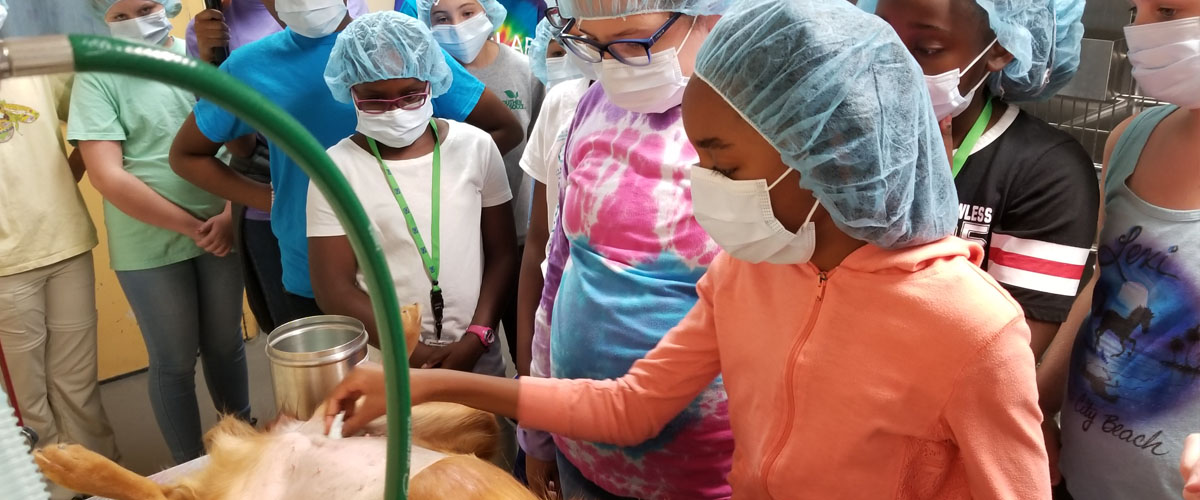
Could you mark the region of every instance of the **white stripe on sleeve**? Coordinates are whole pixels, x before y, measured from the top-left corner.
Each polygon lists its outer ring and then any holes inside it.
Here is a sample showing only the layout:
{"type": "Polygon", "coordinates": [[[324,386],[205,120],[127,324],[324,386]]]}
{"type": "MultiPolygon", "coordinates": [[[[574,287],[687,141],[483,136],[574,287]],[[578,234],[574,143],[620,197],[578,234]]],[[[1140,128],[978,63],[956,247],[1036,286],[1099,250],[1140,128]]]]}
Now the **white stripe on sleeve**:
{"type": "Polygon", "coordinates": [[[1091,248],[1082,248],[1029,239],[1024,239],[998,233],[991,236],[991,247],[998,248],[1008,252],[1071,265],[1085,265],[1091,248]]]}
{"type": "Polygon", "coordinates": [[[988,272],[999,282],[1019,287],[1041,292],[1067,296],[1075,296],[1078,290],[1079,280],[1059,277],[1003,266],[993,261],[989,263],[988,272]]]}

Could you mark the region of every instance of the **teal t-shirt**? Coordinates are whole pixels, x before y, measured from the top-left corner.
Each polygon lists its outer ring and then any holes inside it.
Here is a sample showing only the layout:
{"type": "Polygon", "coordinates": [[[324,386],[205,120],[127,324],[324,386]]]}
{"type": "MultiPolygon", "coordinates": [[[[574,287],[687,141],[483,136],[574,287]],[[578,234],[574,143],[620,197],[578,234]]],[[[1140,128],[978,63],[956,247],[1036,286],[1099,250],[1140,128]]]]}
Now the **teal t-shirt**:
{"type": "MultiPolygon", "coordinates": [[[[82,73],[76,77],[72,93],[67,138],[72,141],[118,141],[122,143],[124,169],[168,200],[183,208],[198,218],[206,219],[221,213],[225,202],[175,175],[168,162],[168,154],[175,135],[193,108],[195,97],[183,89],[145,79],[106,73],[82,73]]],[[[145,270],[183,261],[205,253],[188,236],[144,223],[121,211],[106,200],[104,210],[111,267],[118,271],[145,270]]],[[[181,55],[185,53],[184,42],[176,39],[169,50],[181,55]]]]}

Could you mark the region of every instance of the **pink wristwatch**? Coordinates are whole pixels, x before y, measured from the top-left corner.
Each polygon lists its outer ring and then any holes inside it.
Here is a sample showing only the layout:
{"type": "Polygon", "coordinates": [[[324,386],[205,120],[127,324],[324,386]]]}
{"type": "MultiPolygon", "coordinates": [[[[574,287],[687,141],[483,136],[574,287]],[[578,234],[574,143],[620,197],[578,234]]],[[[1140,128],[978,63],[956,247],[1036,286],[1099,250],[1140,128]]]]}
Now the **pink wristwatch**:
{"type": "Polygon", "coordinates": [[[467,330],[467,332],[478,337],[480,341],[484,346],[485,350],[490,349],[491,345],[494,344],[497,339],[495,331],[493,328],[481,325],[471,325],[467,330]]]}

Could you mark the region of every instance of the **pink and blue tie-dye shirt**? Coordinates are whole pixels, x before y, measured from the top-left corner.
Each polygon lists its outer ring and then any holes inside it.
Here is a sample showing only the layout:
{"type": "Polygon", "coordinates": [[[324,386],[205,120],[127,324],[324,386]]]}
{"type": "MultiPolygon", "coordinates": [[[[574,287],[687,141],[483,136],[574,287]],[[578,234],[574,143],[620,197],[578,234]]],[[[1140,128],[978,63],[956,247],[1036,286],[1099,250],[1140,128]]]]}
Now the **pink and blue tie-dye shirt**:
{"type": "MultiPolygon", "coordinates": [[[[562,378],[604,379],[620,377],[686,315],[697,300],[695,285],[719,250],[693,217],[688,170],[699,158],[685,136],[679,107],[662,114],[631,113],[612,104],[597,84],[581,99],[570,133],[560,185],[560,207],[548,261],[546,285],[536,324],[533,373],[562,378]]],[[[726,396],[719,377],[654,438],[638,446],[626,448],[554,437],[559,450],[590,480],[616,495],[655,499],[705,499],[730,497],[731,491],[726,479],[732,461],[733,439],[728,420],[726,396]]]]}

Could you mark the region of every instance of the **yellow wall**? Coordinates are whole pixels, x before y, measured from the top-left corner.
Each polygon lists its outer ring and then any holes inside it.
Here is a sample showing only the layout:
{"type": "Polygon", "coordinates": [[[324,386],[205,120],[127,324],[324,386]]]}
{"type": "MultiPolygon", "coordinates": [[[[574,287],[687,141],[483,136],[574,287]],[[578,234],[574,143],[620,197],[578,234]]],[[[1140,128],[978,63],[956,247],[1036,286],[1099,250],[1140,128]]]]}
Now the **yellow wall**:
{"type": "MultiPolygon", "coordinates": [[[[99,313],[99,375],[102,380],[145,368],[148,361],[146,352],[136,321],[112,270],[108,267],[108,251],[102,214],[102,198],[88,182],[81,182],[80,187],[99,234],[101,243],[95,250],[97,293],[97,305],[99,313]]],[[[180,40],[184,39],[187,22],[205,7],[203,0],[183,0],[183,12],[173,19],[174,27],[173,34],[180,40]]],[[[392,8],[393,0],[366,0],[371,11],[375,11],[392,8]]],[[[253,335],[257,329],[247,307],[243,325],[253,335]]],[[[257,1],[253,0],[233,0],[238,1],[257,1]]]]}
{"type": "Polygon", "coordinates": [[[80,182],[80,188],[99,234],[101,243],[94,251],[96,278],[96,296],[99,315],[98,332],[99,378],[104,379],[147,367],[147,354],[131,310],[113,272],[108,266],[108,250],[103,223],[101,197],[88,182],[80,182]]]}

